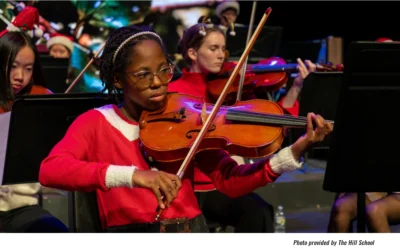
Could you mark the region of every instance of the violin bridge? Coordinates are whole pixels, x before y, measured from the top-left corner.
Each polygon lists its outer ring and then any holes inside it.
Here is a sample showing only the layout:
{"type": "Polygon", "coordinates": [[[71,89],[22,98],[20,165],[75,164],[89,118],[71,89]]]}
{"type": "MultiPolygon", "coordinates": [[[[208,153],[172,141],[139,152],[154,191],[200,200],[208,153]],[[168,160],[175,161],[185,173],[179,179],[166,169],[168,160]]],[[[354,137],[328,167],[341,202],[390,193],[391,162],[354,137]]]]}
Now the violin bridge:
{"type": "Polygon", "coordinates": [[[205,102],[204,102],[202,107],[201,118],[203,125],[206,121],[207,117],[207,106],[205,102]]]}

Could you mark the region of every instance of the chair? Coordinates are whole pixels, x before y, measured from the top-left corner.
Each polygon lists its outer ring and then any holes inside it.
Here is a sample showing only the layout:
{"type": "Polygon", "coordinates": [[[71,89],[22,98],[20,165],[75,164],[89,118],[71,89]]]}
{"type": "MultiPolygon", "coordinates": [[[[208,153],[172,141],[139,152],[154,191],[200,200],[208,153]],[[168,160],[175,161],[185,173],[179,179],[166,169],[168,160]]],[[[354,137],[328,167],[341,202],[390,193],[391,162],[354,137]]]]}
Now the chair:
{"type": "Polygon", "coordinates": [[[99,232],[103,232],[101,225],[99,212],[98,209],[96,193],[92,192],[87,193],[85,192],[69,192],[68,196],[69,200],[69,227],[72,232],[80,232],[78,233],[87,232],[94,233],[99,232]]]}

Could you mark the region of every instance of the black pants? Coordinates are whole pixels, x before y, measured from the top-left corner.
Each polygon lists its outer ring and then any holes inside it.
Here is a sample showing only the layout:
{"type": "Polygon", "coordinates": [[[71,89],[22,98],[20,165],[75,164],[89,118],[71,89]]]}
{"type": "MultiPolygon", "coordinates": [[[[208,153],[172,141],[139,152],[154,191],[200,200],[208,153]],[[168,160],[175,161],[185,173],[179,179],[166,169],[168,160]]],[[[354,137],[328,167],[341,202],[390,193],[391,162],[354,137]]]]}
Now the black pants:
{"type": "MultiPolygon", "coordinates": [[[[129,232],[136,233],[155,233],[160,232],[160,223],[146,223],[142,224],[133,224],[129,225],[121,226],[110,227],[106,229],[106,232],[115,233],[125,233],[129,232]]],[[[191,233],[205,233],[209,232],[205,219],[203,215],[200,215],[190,220],[189,221],[189,228],[191,231],[191,233]]],[[[174,224],[176,225],[166,226],[165,232],[173,233],[177,233],[183,229],[183,225],[178,225],[174,224]]]]}
{"type": "Polygon", "coordinates": [[[5,212],[0,211],[0,232],[41,232],[45,233],[56,232],[69,232],[68,228],[59,220],[53,216],[47,211],[37,205],[31,206],[26,206],[5,212]]]}
{"type": "Polygon", "coordinates": [[[253,232],[274,232],[273,220],[274,216],[274,210],[273,206],[265,202],[261,197],[254,193],[249,194],[238,198],[231,198],[224,194],[218,191],[212,191],[208,192],[198,192],[197,195],[202,212],[208,221],[212,221],[235,227],[235,232],[248,233],[253,232]]]}

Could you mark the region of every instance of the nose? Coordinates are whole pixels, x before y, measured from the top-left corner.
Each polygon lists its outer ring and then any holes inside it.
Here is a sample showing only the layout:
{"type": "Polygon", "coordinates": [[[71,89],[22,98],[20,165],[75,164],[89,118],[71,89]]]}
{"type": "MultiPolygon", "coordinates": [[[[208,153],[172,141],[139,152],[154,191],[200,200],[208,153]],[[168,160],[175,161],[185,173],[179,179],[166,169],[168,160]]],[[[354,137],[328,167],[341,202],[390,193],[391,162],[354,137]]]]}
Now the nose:
{"type": "Polygon", "coordinates": [[[217,58],[220,60],[224,60],[225,54],[225,53],[221,48],[219,51],[218,49],[217,58]]]}
{"type": "Polygon", "coordinates": [[[24,76],[23,69],[17,69],[15,73],[15,79],[18,80],[23,80],[24,76]]]}
{"type": "Polygon", "coordinates": [[[153,75],[152,82],[151,86],[149,87],[154,88],[159,88],[162,84],[162,83],[158,75],[153,75]]]}

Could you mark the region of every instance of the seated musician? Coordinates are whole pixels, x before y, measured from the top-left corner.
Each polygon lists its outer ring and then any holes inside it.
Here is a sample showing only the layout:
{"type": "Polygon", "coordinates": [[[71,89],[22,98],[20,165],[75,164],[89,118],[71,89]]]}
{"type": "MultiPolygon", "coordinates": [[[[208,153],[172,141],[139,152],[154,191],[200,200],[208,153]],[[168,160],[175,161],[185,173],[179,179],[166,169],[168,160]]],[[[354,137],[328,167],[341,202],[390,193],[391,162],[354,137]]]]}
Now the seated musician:
{"type": "MultiPolygon", "coordinates": [[[[218,26],[208,23],[200,23],[189,28],[185,31],[180,44],[180,48],[187,67],[183,69],[183,74],[181,78],[169,84],[169,92],[177,92],[205,98],[207,102],[212,102],[207,92],[207,76],[211,73],[218,73],[223,65],[225,53],[225,36],[218,26]]],[[[273,232],[273,207],[267,203],[255,193],[251,193],[237,198],[232,198],[218,191],[210,178],[196,167],[195,170],[195,190],[203,204],[203,212],[207,219],[235,227],[236,232],[273,232]]],[[[298,103],[295,107],[298,92],[298,88],[301,88],[302,82],[309,72],[301,60],[299,60],[299,75],[295,80],[296,84],[282,102],[292,110],[298,109],[298,103]]],[[[236,160],[244,162],[241,158],[235,157],[236,160]]]]}
{"type": "MultiPolygon", "coordinates": [[[[366,194],[366,221],[369,232],[376,232],[387,233],[391,232],[390,224],[400,222],[400,192],[394,192],[384,193],[380,192],[371,192],[366,194]]],[[[328,228],[328,232],[349,232],[351,229],[353,220],[357,218],[357,193],[342,193],[334,203],[331,212],[328,228]]]]}
{"type": "MultiPolygon", "coordinates": [[[[40,66],[38,53],[29,36],[19,29],[25,24],[28,28],[27,32],[32,33],[33,22],[28,22],[35,19],[35,15],[38,15],[36,9],[32,7],[27,7],[14,19],[12,27],[10,25],[7,29],[0,33],[0,59],[1,63],[0,76],[0,114],[11,111],[13,103],[16,97],[24,95],[43,94],[51,94],[51,92],[43,86],[44,83],[40,66]]],[[[39,183],[7,185],[0,186],[0,232],[68,232],[68,228],[59,220],[53,216],[47,211],[38,205],[38,197],[41,187],[39,183]]]]}
{"type": "MultiPolygon", "coordinates": [[[[176,168],[170,168],[156,163],[156,171],[149,166],[140,149],[140,144],[138,120],[143,110],[157,110],[165,104],[167,94],[168,84],[172,77],[173,68],[168,62],[164,45],[158,34],[135,26],[128,26],[117,29],[110,34],[101,57],[101,65],[100,76],[110,94],[121,89],[124,93],[121,105],[108,105],[88,111],[76,118],[61,141],[53,148],[49,155],[41,164],[39,179],[42,185],[65,190],[89,192],[96,191],[101,223],[104,230],[108,232],[153,232],[174,231],[207,232],[208,229],[193,190],[193,177],[191,169],[180,180],[176,174],[176,168]],[[156,219],[158,206],[165,210],[161,215],[159,223],[156,219]],[[165,197],[166,207],[161,199],[165,197]],[[170,223],[168,227],[161,226],[170,223]],[[182,229],[182,225],[188,226],[182,229]]],[[[332,125],[324,120],[321,116],[310,113],[307,120],[308,126],[307,133],[292,145],[283,149],[269,158],[255,164],[238,165],[224,150],[207,150],[196,154],[195,160],[199,169],[213,180],[216,187],[222,192],[233,197],[239,197],[276,180],[283,172],[292,171],[301,167],[300,156],[313,144],[324,139],[332,130],[332,125]],[[312,128],[312,122],[316,123],[316,129],[312,128]]]]}
{"type": "Polygon", "coordinates": [[[50,56],[54,57],[55,58],[70,58],[74,47],[73,42],[73,38],[65,35],[60,34],[56,33],[58,34],[53,34],[49,40],[47,41],[46,46],[49,51],[50,56]]]}

